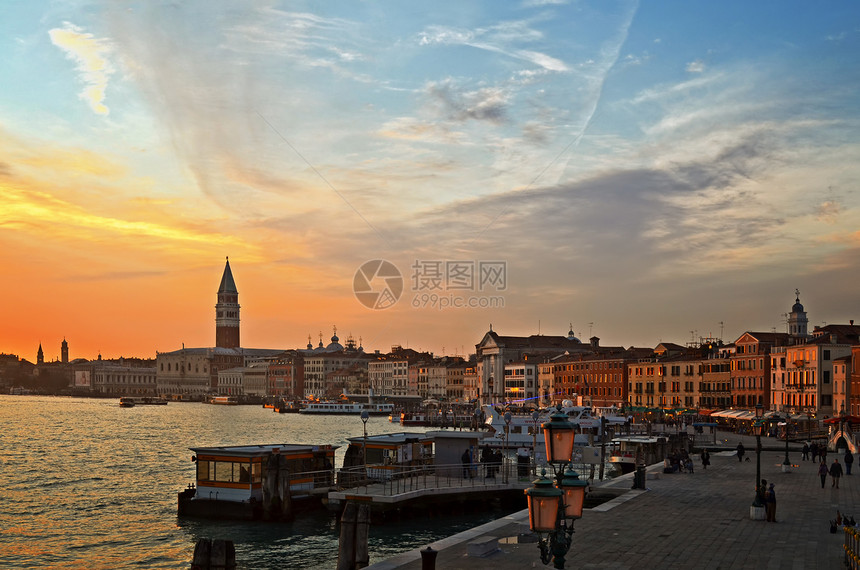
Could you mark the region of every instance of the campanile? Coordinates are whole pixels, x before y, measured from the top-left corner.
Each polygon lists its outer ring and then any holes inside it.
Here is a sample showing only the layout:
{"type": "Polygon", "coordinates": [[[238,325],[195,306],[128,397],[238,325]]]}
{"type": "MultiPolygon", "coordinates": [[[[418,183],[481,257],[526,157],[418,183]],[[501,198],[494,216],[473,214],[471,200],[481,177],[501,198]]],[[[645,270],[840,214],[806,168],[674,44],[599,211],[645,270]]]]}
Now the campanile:
{"type": "Polygon", "coordinates": [[[240,348],[240,306],[238,302],[238,294],[229,263],[228,257],[217,294],[216,315],[216,347],[227,348],[240,348]]]}

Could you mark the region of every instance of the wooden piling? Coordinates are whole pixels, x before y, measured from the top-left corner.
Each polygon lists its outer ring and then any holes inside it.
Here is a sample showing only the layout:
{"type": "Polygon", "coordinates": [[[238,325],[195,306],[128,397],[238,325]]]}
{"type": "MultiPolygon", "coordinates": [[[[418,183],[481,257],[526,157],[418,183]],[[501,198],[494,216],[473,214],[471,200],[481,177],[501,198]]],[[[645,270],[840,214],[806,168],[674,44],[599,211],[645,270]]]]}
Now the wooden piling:
{"type": "Polygon", "coordinates": [[[359,504],[355,529],[355,568],[364,568],[369,565],[369,547],[368,547],[371,512],[369,504],[359,504]]]}
{"type": "Polygon", "coordinates": [[[341,519],[341,530],[340,534],[338,558],[337,570],[353,570],[356,566],[356,548],[355,548],[357,513],[357,505],[351,501],[346,503],[341,519]]]}

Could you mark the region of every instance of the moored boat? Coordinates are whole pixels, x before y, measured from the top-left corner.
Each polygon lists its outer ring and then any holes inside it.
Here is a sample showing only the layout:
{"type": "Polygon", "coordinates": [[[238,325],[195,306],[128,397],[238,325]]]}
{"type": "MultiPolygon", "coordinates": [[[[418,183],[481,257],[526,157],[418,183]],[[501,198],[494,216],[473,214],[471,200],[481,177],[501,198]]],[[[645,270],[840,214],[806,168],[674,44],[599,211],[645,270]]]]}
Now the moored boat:
{"type": "Polygon", "coordinates": [[[135,398],[129,397],[121,397],[119,401],[119,406],[122,407],[127,408],[134,407],[136,404],[135,398]]]}
{"type": "Polygon", "coordinates": [[[290,518],[295,510],[294,500],[321,499],[334,483],[334,454],[336,445],[268,444],[263,445],[204,447],[191,448],[197,466],[195,484],[180,492],[178,498],[178,515],[211,518],[234,518],[250,520],[264,518],[281,519],[290,518]]]}
{"type": "Polygon", "coordinates": [[[387,403],[360,403],[338,402],[310,402],[299,410],[299,413],[308,414],[353,414],[358,415],[365,411],[370,415],[388,415],[392,413],[394,408],[393,404],[387,403]]]}

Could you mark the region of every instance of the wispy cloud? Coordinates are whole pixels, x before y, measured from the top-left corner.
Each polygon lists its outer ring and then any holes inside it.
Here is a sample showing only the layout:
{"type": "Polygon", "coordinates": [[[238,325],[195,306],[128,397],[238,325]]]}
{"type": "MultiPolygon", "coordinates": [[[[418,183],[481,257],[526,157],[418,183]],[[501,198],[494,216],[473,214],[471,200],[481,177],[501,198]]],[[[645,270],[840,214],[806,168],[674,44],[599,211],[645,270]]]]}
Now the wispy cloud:
{"type": "Polygon", "coordinates": [[[109,111],[108,107],[104,104],[109,77],[114,71],[107,57],[111,50],[107,40],[99,39],[67,21],[62,28],[54,28],[49,31],[49,35],[53,44],[63,50],[68,58],[75,62],[82,81],[86,84],[86,88],[81,94],[81,98],[85,100],[94,112],[101,115],[107,115],[109,111]]]}

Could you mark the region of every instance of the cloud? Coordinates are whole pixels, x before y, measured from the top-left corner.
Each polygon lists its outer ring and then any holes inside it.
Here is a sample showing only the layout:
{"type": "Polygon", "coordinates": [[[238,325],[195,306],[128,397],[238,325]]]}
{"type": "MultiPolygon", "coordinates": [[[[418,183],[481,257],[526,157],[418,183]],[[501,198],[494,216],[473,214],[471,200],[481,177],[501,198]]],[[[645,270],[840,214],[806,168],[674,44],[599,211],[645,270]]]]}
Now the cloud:
{"type": "Polygon", "coordinates": [[[92,34],[86,33],[80,28],[70,23],[66,22],[62,28],[51,29],[49,33],[52,43],[64,51],[68,59],[75,61],[81,80],[87,85],[80,97],[86,101],[94,112],[101,115],[109,115],[109,109],[104,103],[109,76],[114,72],[106,56],[111,52],[107,41],[95,38],[92,34]]]}
{"type": "Polygon", "coordinates": [[[439,109],[440,114],[447,119],[458,122],[469,120],[486,121],[497,124],[504,123],[508,99],[508,95],[500,88],[484,88],[473,91],[461,91],[450,79],[439,82],[431,82],[426,85],[426,92],[433,102],[439,109]]]}
{"type": "Polygon", "coordinates": [[[696,61],[689,62],[686,67],[686,71],[692,73],[701,73],[705,71],[705,65],[703,61],[699,60],[694,60],[696,61]]]}

